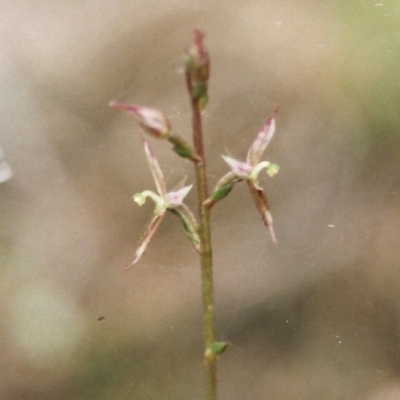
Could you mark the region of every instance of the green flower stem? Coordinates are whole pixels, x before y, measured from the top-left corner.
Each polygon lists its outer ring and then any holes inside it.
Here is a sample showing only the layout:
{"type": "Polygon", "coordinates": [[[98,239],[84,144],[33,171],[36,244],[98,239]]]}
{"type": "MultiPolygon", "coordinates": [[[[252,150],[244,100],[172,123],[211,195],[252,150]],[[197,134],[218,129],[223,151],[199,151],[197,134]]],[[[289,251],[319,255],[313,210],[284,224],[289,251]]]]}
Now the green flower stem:
{"type": "Polygon", "coordinates": [[[186,72],[186,81],[187,87],[190,97],[192,112],[192,126],[194,147],[199,158],[198,162],[194,162],[197,186],[198,198],[199,219],[200,249],[202,292],[203,310],[204,346],[204,364],[206,376],[206,400],[217,400],[217,378],[216,380],[217,355],[211,350],[215,341],[215,319],[213,289],[213,270],[210,219],[210,208],[204,203],[208,196],[208,189],[203,139],[201,112],[201,105],[193,94],[193,86],[189,72],[186,72]]]}

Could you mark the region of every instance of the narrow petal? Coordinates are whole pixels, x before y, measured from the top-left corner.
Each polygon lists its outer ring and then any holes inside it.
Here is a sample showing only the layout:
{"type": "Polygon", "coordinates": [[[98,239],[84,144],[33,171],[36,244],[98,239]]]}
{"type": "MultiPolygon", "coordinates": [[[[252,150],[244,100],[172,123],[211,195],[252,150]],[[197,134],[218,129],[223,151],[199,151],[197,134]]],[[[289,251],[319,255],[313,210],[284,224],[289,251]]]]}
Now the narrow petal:
{"type": "Polygon", "coordinates": [[[273,220],[271,215],[267,198],[263,191],[260,187],[256,186],[249,180],[247,182],[252,196],[258,210],[262,216],[262,220],[269,230],[272,239],[274,244],[278,244],[275,234],[273,226],[273,220]]]}
{"type": "Polygon", "coordinates": [[[134,266],[137,263],[144,253],[150,241],[157,229],[161,222],[163,217],[166,214],[161,214],[163,215],[156,215],[151,221],[149,225],[141,239],[140,244],[135,253],[135,257],[131,264],[126,268],[125,269],[127,270],[134,266]]]}
{"type": "Polygon", "coordinates": [[[222,155],[222,157],[224,160],[229,166],[234,173],[236,175],[241,178],[245,179],[250,173],[253,167],[246,162],[243,162],[230,157],[222,155]]]}
{"type": "Polygon", "coordinates": [[[178,190],[170,192],[167,193],[166,198],[167,205],[169,208],[173,208],[177,207],[182,206],[184,198],[185,198],[191,189],[193,185],[189,185],[182,188],[178,190]]]}
{"type": "Polygon", "coordinates": [[[165,180],[161,169],[157,160],[154,155],[148,142],[143,138],[145,154],[151,170],[152,175],[156,185],[158,193],[163,197],[165,197],[167,193],[166,188],[165,180]]]}
{"type": "Polygon", "coordinates": [[[260,160],[265,150],[272,138],[274,134],[275,130],[275,116],[277,112],[277,108],[273,114],[269,117],[263,126],[261,130],[257,135],[248,152],[246,162],[253,166],[257,164],[260,160]]]}

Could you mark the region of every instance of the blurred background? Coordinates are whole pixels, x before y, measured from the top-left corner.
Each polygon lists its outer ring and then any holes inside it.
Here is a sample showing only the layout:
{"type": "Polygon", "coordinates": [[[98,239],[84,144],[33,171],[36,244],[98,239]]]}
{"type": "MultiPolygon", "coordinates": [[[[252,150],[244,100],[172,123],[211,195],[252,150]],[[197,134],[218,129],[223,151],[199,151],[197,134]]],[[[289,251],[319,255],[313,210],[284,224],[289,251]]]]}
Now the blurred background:
{"type": "MultiPolygon", "coordinates": [[[[132,200],[133,193],[154,187],[134,120],[106,105],[111,99],[158,107],[168,115],[176,132],[190,139],[190,114],[182,73],[182,56],[195,27],[204,31],[212,63],[210,102],[204,115],[210,186],[228,170],[220,155],[229,153],[241,159],[266,118],[279,103],[276,134],[264,158],[282,167],[277,177],[261,179],[271,203],[279,245],[274,246],[251,201],[246,185],[237,185],[228,198],[212,210],[218,338],[232,344],[219,363],[219,399],[324,399],[400,399],[400,290],[399,127],[400,85],[400,3],[395,1],[256,1],[133,0],[39,1],[35,2],[0,0],[0,29],[0,143],[14,176],[0,186],[0,399],[5,400],[203,399],[201,300],[198,260],[177,219],[168,214],[138,266],[125,272],[152,212],[152,203],[139,208],[132,200]]],[[[192,165],[176,157],[165,144],[151,141],[171,188],[185,175],[192,181],[192,165]]],[[[187,202],[195,208],[193,192],[187,202]]]]}

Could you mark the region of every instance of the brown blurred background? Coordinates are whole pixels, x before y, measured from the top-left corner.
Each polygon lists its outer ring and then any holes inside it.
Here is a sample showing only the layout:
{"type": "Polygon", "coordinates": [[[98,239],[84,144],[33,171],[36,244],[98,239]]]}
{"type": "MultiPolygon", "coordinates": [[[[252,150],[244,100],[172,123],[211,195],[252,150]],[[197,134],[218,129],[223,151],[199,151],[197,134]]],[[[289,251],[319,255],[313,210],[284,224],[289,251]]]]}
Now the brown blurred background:
{"type": "MultiPolygon", "coordinates": [[[[282,167],[275,179],[262,178],[272,205],[279,246],[274,247],[254,208],[245,185],[236,187],[227,200],[213,209],[213,234],[219,339],[232,343],[219,365],[220,399],[332,400],[337,399],[400,399],[399,289],[400,217],[399,203],[400,3],[365,1],[196,1],[192,0],[40,1],[33,2],[0,0],[0,99],[1,115],[0,144],[14,172],[13,178],[0,186],[0,381],[0,400],[203,399],[201,355],[201,305],[198,261],[177,220],[168,214],[140,264],[128,273],[122,269],[132,260],[136,245],[152,213],[151,203],[139,208],[132,200],[133,193],[154,188],[134,121],[106,105],[113,99],[158,107],[167,113],[176,131],[190,138],[190,117],[181,68],[183,51],[190,42],[193,28],[203,29],[212,59],[211,100],[205,114],[206,141],[211,186],[228,170],[220,155],[227,152],[242,158],[265,118],[280,104],[276,134],[265,156],[282,167]]],[[[171,187],[185,175],[192,179],[191,165],[174,156],[164,143],[151,142],[171,187]]],[[[194,207],[194,192],[187,201],[194,207]]]]}

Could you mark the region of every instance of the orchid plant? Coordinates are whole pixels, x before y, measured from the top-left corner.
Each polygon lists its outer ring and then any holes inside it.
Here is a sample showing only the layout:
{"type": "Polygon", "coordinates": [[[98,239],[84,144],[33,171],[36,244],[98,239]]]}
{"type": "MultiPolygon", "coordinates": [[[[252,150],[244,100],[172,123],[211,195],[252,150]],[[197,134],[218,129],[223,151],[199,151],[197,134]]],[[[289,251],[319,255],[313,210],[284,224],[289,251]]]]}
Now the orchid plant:
{"type": "Polygon", "coordinates": [[[137,249],[133,260],[127,270],[139,262],[167,211],[177,215],[182,221],[186,234],[199,254],[201,267],[204,338],[204,361],[206,377],[206,400],[217,400],[217,391],[216,368],[218,357],[227,348],[227,343],[215,340],[215,321],[213,291],[213,270],[210,219],[210,211],[213,206],[228,195],[236,183],[246,181],[252,197],[265,225],[269,230],[273,242],[277,245],[268,199],[258,180],[260,172],[265,170],[271,178],[278,172],[279,168],[276,164],[261,160],[265,150],[274,135],[277,108],[266,121],[252,143],[247,154],[246,161],[241,161],[226,155],[221,156],[231,169],[217,183],[213,191],[209,194],[206,165],[203,141],[202,113],[208,102],[207,90],[210,71],[209,57],[203,42],[204,35],[195,29],[193,40],[185,55],[185,76],[192,112],[193,147],[181,137],[173,133],[170,122],[162,112],[153,108],[111,101],[110,106],[132,115],[140,127],[146,157],[153,177],[157,192],[146,190],[133,196],[134,201],[142,206],[149,197],[155,204],[154,213],[137,249]],[[172,191],[167,191],[165,179],[159,164],[144,134],[148,134],[154,138],[168,141],[173,145],[173,149],[179,156],[189,160],[193,163],[195,171],[198,202],[198,218],[183,201],[194,185],[185,186],[172,191]]]}

